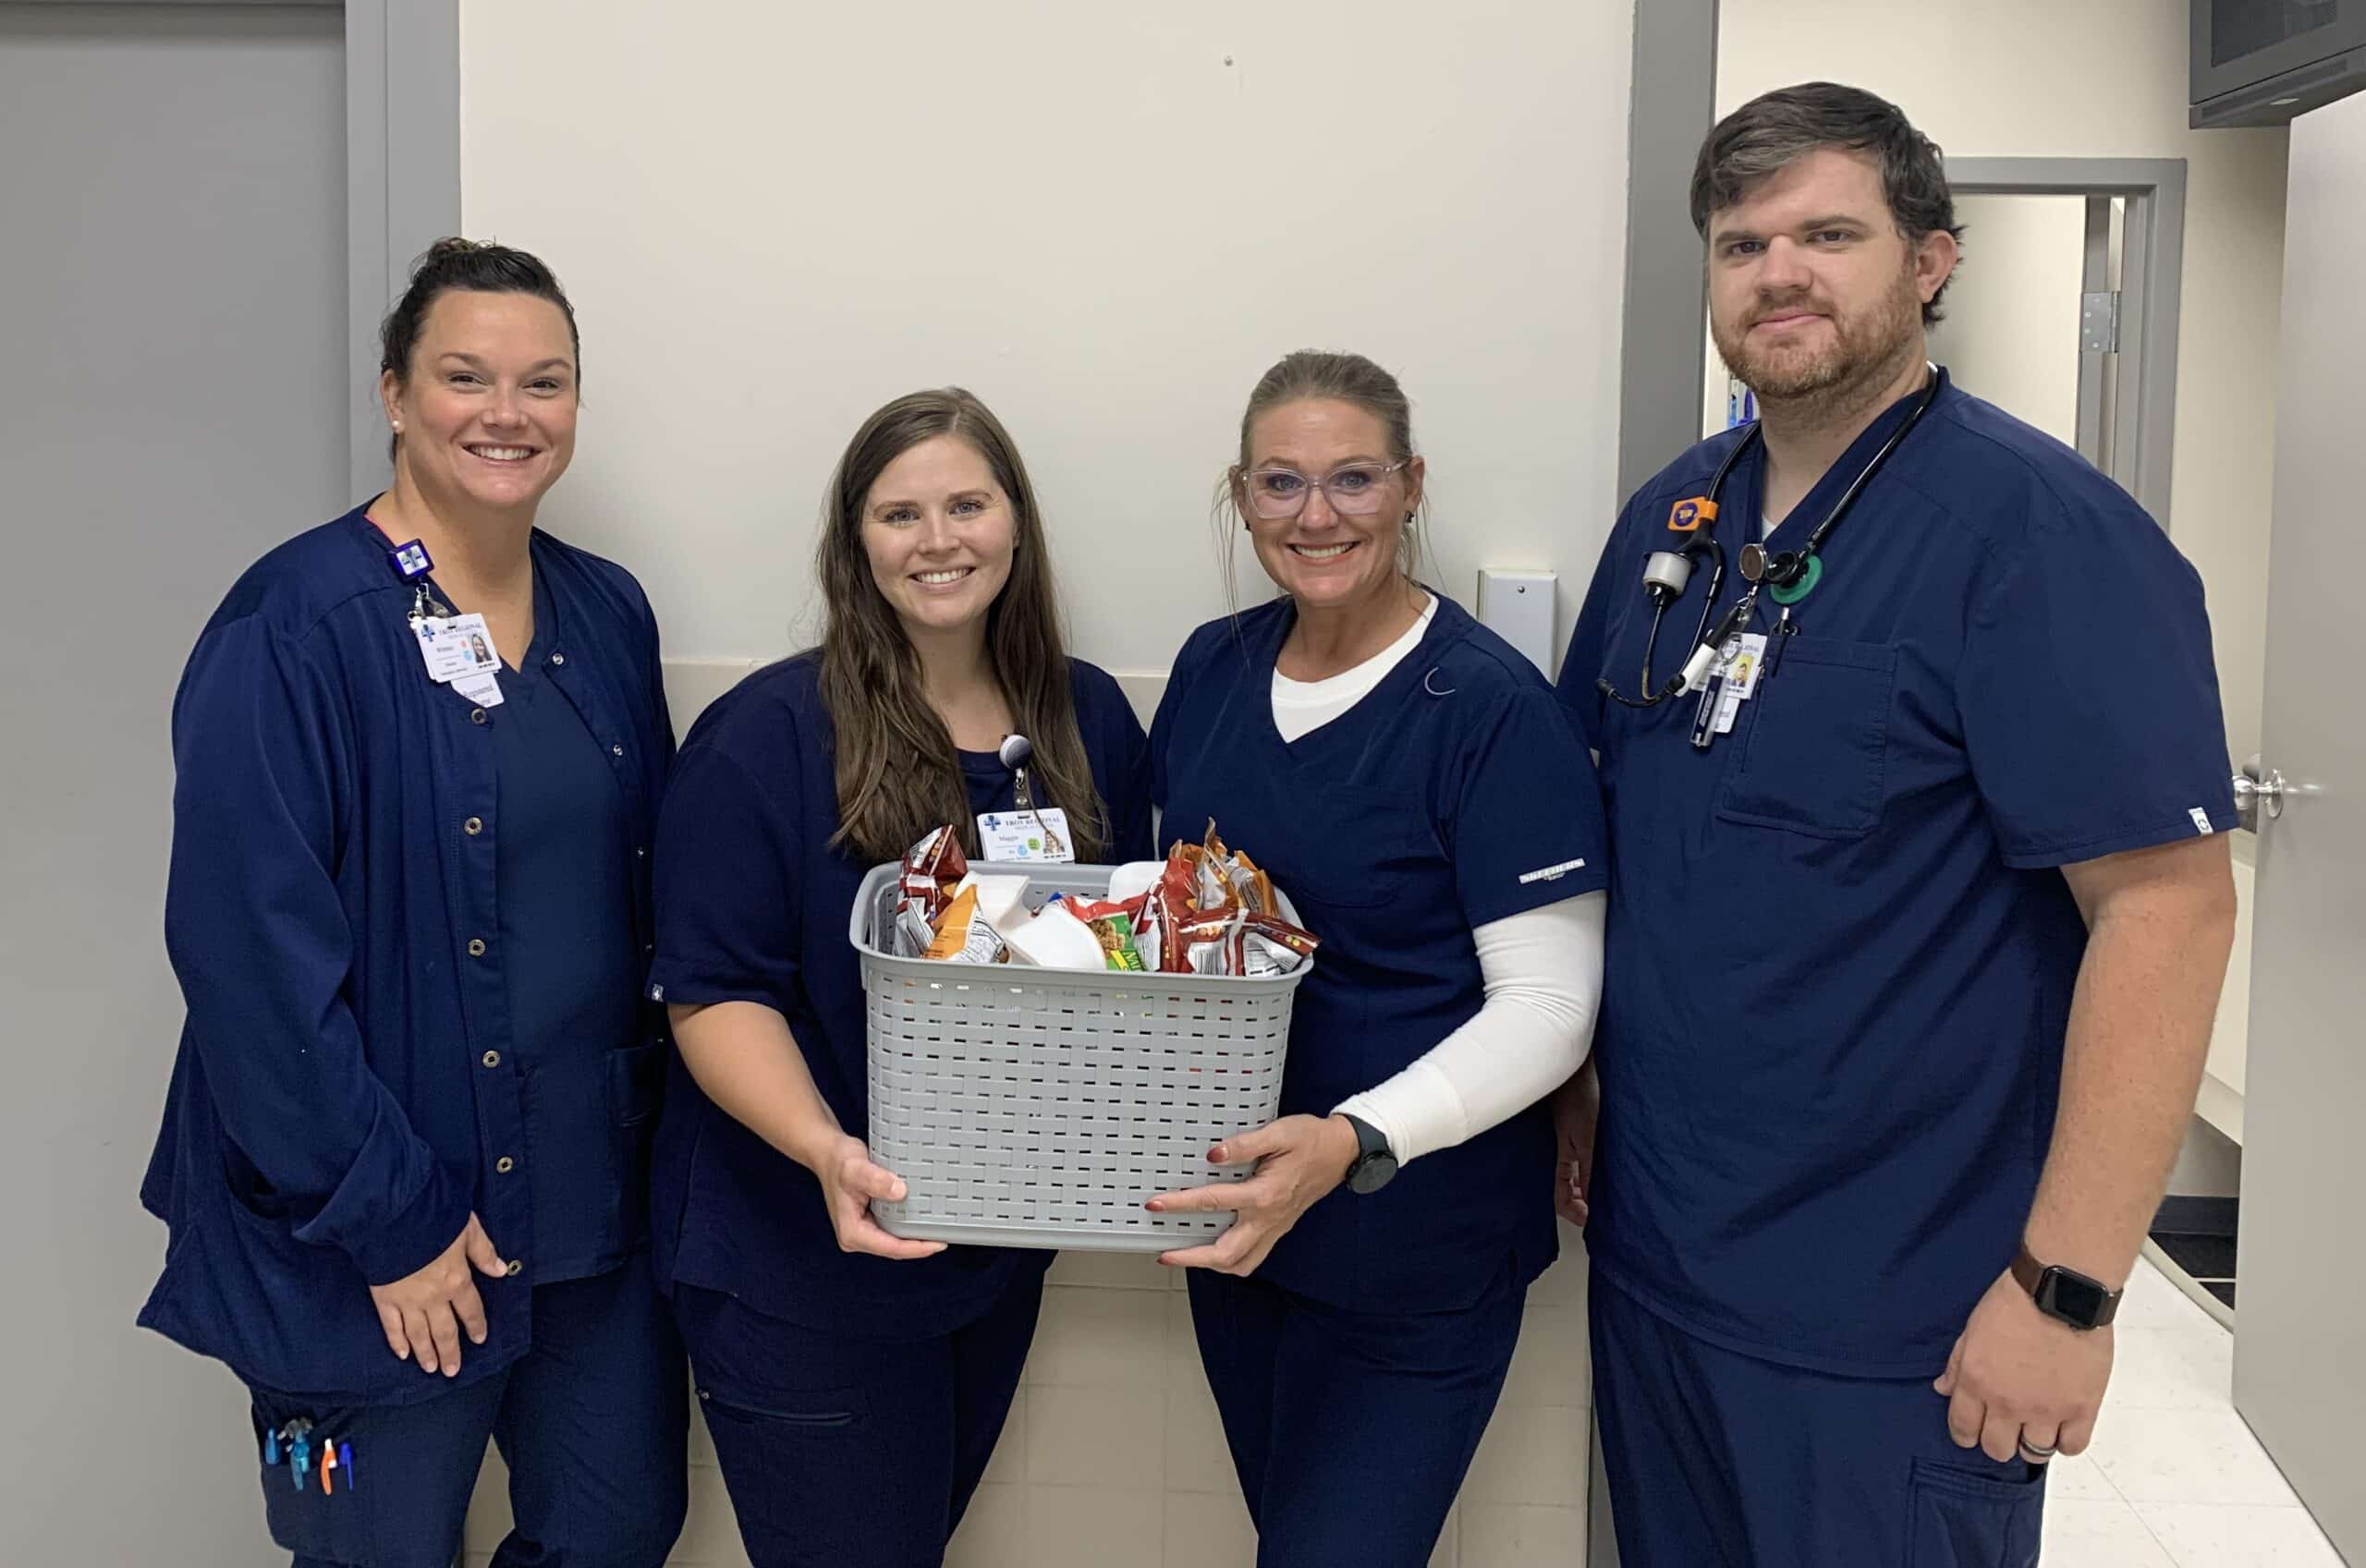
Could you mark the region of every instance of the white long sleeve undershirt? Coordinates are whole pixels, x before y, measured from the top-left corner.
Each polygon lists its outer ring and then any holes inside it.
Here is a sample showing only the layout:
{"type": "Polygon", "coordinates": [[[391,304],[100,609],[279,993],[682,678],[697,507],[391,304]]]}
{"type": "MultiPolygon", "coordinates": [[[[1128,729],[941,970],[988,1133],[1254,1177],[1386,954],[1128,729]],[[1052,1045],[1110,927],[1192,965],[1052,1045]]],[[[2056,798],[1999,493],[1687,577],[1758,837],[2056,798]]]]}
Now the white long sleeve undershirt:
{"type": "Polygon", "coordinates": [[[1381,1084],[1349,1098],[1334,1110],[1357,1116],[1382,1133],[1399,1163],[1465,1142],[1545,1097],[1578,1071],[1590,1051],[1601,992],[1606,893],[1599,890],[1479,926],[1472,931],[1486,995],[1480,1011],[1420,1058],[1381,1084]]]}
{"type": "MultiPolygon", "coordinates": [[[[1550,1093],[1581,1066],[1590,1048],[1600,997],[1606,893],[1596,891],[1480,926],[1472,933],[1486,997],[1479,1013],[1398,1074],[1337,1105],[1381,1131],[1400,1164],[1472,1138],[1550,1093]]],[[[1319,682],[1296,682],[1275,672],[1271,685],[1274,719],[1285,743],[1293,741],[1349,711],[1419,645],[1437,610],[1433,597],[1416,624],[1386,650],[1348,671],[1319,682]]]]}

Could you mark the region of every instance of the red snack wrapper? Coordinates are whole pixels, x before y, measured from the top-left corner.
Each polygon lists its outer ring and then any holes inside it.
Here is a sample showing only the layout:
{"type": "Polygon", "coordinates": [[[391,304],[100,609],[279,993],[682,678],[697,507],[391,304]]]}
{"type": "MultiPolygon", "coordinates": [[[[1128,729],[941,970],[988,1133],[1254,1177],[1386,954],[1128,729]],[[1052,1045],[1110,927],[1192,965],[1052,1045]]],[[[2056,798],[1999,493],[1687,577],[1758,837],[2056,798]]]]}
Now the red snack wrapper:
{"type": "Polygon", "coordinates": [[[895,914],[896,928],[911,957],[924,953],[958,882],[967,875],[968,868],[956,829],[948,826],[934,828],[906,853],[898,883],[899,896],[895,914]]]}
{"type": "Polygon", "coordinates": [[[1311,934],[1274,916],[1253,913],[1244,916],[1235,936],[1230,972],[1247,978],[1267,978],[1294,972],[1313,955],[1321,942],[1311,934]]]}
{"type": "Polygon", "coordinates": [[[1178,961],[1173,966],[1174,972],[1213,976],[1233,975],[1239,972],[1233,960],[1240,927],[1240,917],[1237,908],[1215,912],[1203,912],[1171,929],[1166,942],[1178,961]]]}

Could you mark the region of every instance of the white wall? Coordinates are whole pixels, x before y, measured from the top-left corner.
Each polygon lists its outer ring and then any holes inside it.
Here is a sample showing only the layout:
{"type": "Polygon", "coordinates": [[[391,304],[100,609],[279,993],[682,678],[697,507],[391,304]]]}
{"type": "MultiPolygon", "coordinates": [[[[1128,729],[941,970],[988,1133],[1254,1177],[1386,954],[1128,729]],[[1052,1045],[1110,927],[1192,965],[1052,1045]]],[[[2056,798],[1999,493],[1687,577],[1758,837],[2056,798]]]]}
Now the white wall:
{"type": "Polygon", "coordinates": [[[1967,260],[1952,279],[1942,304],[1944,318],[1932,335],[1932,351],[1961,383],[2069,445],[2077,443],[2079,322],[2085,243],[2084,197],[1980,194],[1957,199],[1957,218],[1966,228],[1967,260]]]}
{"type": "MultiPolygon", "coordinates": [[[[1075,651],[1124,674],[1140,701],[1190,627],[1226,607],[1206,512],[1250,384],[1280,353],[1304,346],[1357,348],[1401,374],[1430,468],[1440,587],[1470,601],[1481,565],[1556,569],[1565,634],[1614,512],[1630,17],[1628,5],[1218,0],[1181,11],[1058,0],[1006,8],[925,0],[896,8],[713,1],[657,8],[609,0],[463,0],[463,203],[468,232],[535,249],[557,268],[580,309],[587,401],[578,464],[545,512],[555,529],[630,564],[656,601],[683,722],[743,663],[797,647],[811,603],[808,563],[822,485],[846,438],[876,404],[915,387],[958,381],[989,400],[1021,442],[1055,539],[1075,651]]],[[[957,1562],[1213,1567],[1249,1561],[1247,1526],[1170,1281],[1141,1263],[1072,1258],[1059,1265],[1025,1392],[957,1562]]],[[[1565,1263],[1532,1298],[1520,1362],[1436,1562],[1488,1568],[1581,1560],[1587,1397],[1579,1268],[1565,1263]]],[[[738,1562],[726,1502],[702,1446],[682,1562],[738,1562]]],[[[487,1552],[504,1527],[499,1496],[484,1492],[470,1549],[487,1552]]]]}
{"type": "Polygon", "coordinates": [[[1564,632],[1613,513],[1630,17],[1624,4],[1537,6],[1491,0],[1445,11],[1409,0],[1226,0],[1180,11],[1062,0],[1006,8],[933,0],[895,7],[787,6],[726,0],[654,8],[611,0],[470,0],[462,8],[464,217],[470,234],[531,247],[555,265],[579,304],[587,359],[582,450],[547,513],[555,529],[628,561],[652,591],[673,655],[748,658],[784,651],[810,602],[808,560],[822,484],[845,441],[872,407],[913,387],[959,381],[996,407],[1026,452],[1056,542],[1076,649],[1114,670],[1162,671],[1189,628],[1225,607],[1207,514],[1250,386],[1274,358],[1298,346],[1354,347],[1398,371],[1416,404],[1416,437],[1430,457],[1442,586],[1468,599],[1481,564],[1554,567],[1562,574],[1564,632]]]}
{"type": "Polygon", "coordinates": [[[1897,5],[1889,0],[1725,0],[1721,7],[1717,102],[1720,115],[1774,87],[1820,78],[1860,85],[1893,100],[1951,156],[2182,157],[2189,161],[2170,531],[2205,578],[2232,753],[2237,760],[2257,748],[2263,662],[2267,541],[2282,250],[2286,133],[2281,129],[2187,130],[2189,6],[2185,0],[1990,0],[1897,5]]]}

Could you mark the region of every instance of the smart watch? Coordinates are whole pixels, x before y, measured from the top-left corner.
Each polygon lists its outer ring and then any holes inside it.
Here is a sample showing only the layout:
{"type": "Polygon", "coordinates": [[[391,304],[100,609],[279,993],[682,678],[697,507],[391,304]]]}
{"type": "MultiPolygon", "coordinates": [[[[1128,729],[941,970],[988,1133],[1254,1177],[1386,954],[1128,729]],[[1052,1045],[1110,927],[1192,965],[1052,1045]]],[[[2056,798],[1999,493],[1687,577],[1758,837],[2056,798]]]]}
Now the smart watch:
{"type": "Polygon", "coordinates": [[[2041,1264],[2023,1243],[2010,1267],[2014,1278],[2031,1295],[2039,1310],[2074,1329],[2086,1332],[2109,1324],[2115,1318],[2125,1291],[2111,1290],[2091,1277],[2062,1266],[2041,1264]]]}
{"type": "Polygon", "coordinates": [[[1358,1153],[1346,1173],[1346,1185],[1356,1194],[1368,1194],[1377,1191],[1394,1178],[1398,1169],[1398,1161],[1380,1131],[1355,1115],[1341,1112],[1355,1132],[1358,1141],[1358,1153]]]}

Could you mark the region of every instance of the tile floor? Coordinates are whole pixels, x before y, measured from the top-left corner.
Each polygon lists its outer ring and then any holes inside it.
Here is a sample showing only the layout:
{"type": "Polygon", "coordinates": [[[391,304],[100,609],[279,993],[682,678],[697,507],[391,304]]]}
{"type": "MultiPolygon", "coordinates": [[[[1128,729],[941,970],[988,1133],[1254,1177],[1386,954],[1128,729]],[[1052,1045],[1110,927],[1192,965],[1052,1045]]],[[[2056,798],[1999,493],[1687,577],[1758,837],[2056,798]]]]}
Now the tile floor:
{"type": "MultiPolygon", "coordinates": [[[[1105,1282],[1120,1291],[1068,1295],[1041,1346],[1014,1420],[1022,1435],[999,1456],[955,1550],[957,1563],[1068,1563],[1082,1541],[1133,1541],[1131,1553],[1102,1548],[1081,1558],[1104,1568],[1189,1563],[1193,1568],[1249,1568],[1254,1542],[1222,1461],[1203,1386],[1175,1375],[1188,1358],[1176,1344],[1161,1377],[1119,1349],[1165,1331],[1181,1341],[1177,1302],[1122,1292],[1134,1282],[1118,1264],[1105,1282]],[[1161,1428],[1139,1420],[1143,1402],[1165,1402],[1163,1472],[1147,1448],[1161,1428]],[[1104,1440],[1074,1442],[1076,1427],[1103,1436],[1131,1429],[1144,1453],[1104,1440]],[[1099,1399],[1129,1404],[1128,1419],[1063,1406],[1099,1399]]],[[[2084,1457],[2057,1462],[2047,1508],[2046,1568],[2344,1568],[2231,1405],[2232,1338],[2148,1263],[2141,1263],[2119,1320],[2116,1369],[2094,1446],[2084,1457]]],[[[1480,1465],[1439,1552],[1441,1564],[1544,1563],[1582,1568],[1582,1515],[1570,1506],[1535,1506],[1560,1489],[1528,1470],[1546,1466],[1580,1484],[1584,1436],[1567,1405],[1506,1400],[1480,1465]]],[[[1532,1303],[1518,1384],[1582,1392],[1581,1294],[1532,1303]]],[[[725,1567],[745,1562],[703,1433],[694,1440],[692,1526],[675,1562],[725,1567]]],[[[482,1568],[505,1522],[494,1488],[472,1525],[468,1568],[482,1568]]],[[[1099,1284],[1088,1266],[1063,1272],[1099,1284]]]]}
{"type": "Polygon", "coordinates": [[[2046,1510],[2047,1568],[2343,1568],[2340,1560],[2231,1405],[2233,1338],[2148,1262],[2140,1262],[2118,1320],[2116,1371],[2092,1449],[2081,1458],[2056,1461],[2046,1510]]]}

